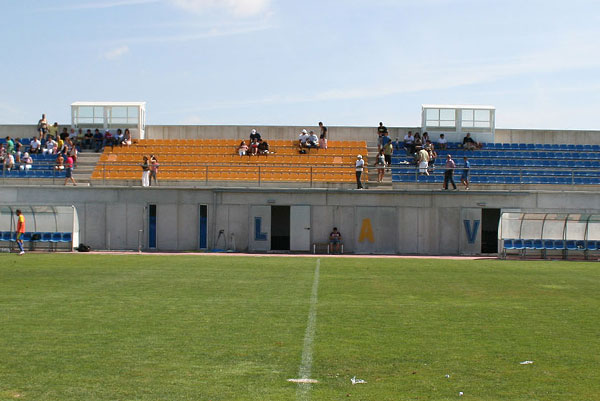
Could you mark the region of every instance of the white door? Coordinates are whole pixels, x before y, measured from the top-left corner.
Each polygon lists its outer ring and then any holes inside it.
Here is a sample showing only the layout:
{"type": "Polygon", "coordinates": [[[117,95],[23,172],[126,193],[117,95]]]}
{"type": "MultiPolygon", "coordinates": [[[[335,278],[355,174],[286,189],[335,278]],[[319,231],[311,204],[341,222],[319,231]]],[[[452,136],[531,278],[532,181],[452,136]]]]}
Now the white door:
{"type": "Polygon", "coordinates": [[[310,233],[311,227],[310,210],[310,206],[290,206],[290,251],[310,251],[310,240],[311,236],[310,233]]]}

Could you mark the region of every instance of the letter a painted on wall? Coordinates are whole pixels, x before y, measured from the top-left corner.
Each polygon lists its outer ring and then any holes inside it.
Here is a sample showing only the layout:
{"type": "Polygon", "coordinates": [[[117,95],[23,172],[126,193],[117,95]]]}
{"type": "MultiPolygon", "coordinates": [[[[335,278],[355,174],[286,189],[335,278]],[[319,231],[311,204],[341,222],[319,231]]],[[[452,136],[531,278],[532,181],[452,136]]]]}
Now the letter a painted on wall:
{"type": "Polygon", "coordinates": [[[480,223],[480,220],[473,220],[473,226],[471,229],[471,221],[469,220],[463,220],[468,242],[470,244],[474,244],[476,239],[480,223]]]}
{"type": "Polygon", "coordinates": [[[365,218],[362,222],[359,238],[359,242],[364,242],[365,238],[369,240],[370,243],[374,243],[374,236],[372,227],[371,222],[369,218],[365,218]]]}
{"type": "Polygon", "coordinates": [[[255,217],[254,219],[255,237],[255,241],[267,241],[267,233],[261,232],[262,227],[262,218],[260,217],[255,217]]]}

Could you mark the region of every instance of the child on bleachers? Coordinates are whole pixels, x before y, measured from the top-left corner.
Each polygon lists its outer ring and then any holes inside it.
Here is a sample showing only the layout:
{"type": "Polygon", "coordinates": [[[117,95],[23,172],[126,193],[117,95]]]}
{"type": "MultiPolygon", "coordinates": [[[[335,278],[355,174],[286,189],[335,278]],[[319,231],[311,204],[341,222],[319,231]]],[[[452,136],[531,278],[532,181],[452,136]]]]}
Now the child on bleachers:
{"type": "Polygon", "coordinates": [[[243,140],[242,140],[238,148],[238,152],[239,156],[244,156],[247,154],[248,148],[248,147],[245,141],[243,140]]]}

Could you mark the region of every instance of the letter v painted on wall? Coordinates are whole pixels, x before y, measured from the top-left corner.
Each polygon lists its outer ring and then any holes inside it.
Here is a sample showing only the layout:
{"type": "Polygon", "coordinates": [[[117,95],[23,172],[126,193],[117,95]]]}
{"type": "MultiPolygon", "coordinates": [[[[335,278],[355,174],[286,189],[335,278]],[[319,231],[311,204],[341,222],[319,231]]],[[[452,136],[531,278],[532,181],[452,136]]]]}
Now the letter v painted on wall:
{"type": "Polygon", "coordinates": [[[473,220],[473,227],[471,227],[471,220],[465,220],[467,219],[463,220],[463,221],[467,238],[469,244],[474,244],[477,237],[478,231],[480,224],[480,220],[473,220]]]}

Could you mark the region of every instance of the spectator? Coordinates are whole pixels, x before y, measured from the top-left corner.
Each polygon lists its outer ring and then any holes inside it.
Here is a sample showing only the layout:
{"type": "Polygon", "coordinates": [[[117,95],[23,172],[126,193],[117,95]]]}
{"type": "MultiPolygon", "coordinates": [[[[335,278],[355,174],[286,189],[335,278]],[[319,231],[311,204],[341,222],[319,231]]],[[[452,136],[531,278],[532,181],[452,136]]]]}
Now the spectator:
{"type": "Polygon", "coordinates": [[[8,154],[14,154],[15,152],[15,144],[13,140],[12,140],[10,136],[8,136],[4,139],[6,139],[6,150],[8,154]]]}
{"type": "Polygon", "coordinates": [[[43,154],[56,154],[58,147],[58,145],[56,141],[51,137],[49,137],[45,144],[45,148],[43,150],[43,154]]]}
{"type": "Polygon", "coordinates": [[[454,161],[452,159],[450,154],[447,155],[447,160],[445,165],[446,169],[444,174],[444,178],[443,189],[446,190],[448,189],[448,183],[450,182],[452,185],[454,190],[456,190],[457,189],[455,183],[453,179],[453,173],[456,166],[454,161]]]}
{"type": "Polygon", "coordinates": [[[28,152],[24,152],[23,157],[22,156],[20,166],[20,170],[24,171],[28,171],[32,168],[33,160],[28,152]]]}
{"type": "Polygon", "coordinates": [[[15,162],[14,155],[10,153],[7,153],[7,155],[5,159],[5,163],[4,166],[6,170],[11,171],[15,166],[15,162]]]}
{"type": "Polygon", "coordinates": [[[382,149],[389,143],[392,143],[391,138],[389,138],[389,134],[386,132],[382,135],[381,139],[381,143],[382,149]]]}
{"type": "Polygon", "coordinates": [[[55,139],[55,140],[58,139],[59,133],[59,127],[57,122],[55,122],[55,123],[49,126],[48,129],[48,133],[46,137],[46,138],[51,137],[55,139]]]}
{"type": "Polygon", "coordinates": [[[305,130],[304,128],[299,136],[299,144],[300,148],[303,148],[307,146],[307,142],[309,138],[309,135],[306,129],[305,130]]]}
{"type": "Polygon", "coordinates": [[[4,168],[4,164],[7,157],[7,153],[3,143],[0,143],[0,165],[1,163],[4,168]]]}
{"type": "Polygon", "coordinates": [[[104,144],[104,135],[97,129],[95,129],[95,132],[93,138],[94,138],[95,146],[95,152],[99,152],[102,148],[104,144]]]}
{"type": "Polygon", "coordinates": [[[92,144],[94,140],[94,135],[89,128],[84,135],[83,144],[82,146],[83,148],[91,150],[92,148],[92,144]]]}
{"type": "Polygon", "coordinates": [[[157,173],[159,168],[159,164],[157,159],[155,155],[151,155],[150,158],[150,172],[149,185],[152,185],[152,180],[154,180],[154,184],[157,185],[157,173]]]}
{"type": "Polygon", "coordinates": [[[61,140],[65,141],[69,136],[69,133],[67,128],[65,126],[59,136],[61,140]]]}
{"type": "Polygon", "coordinates": [[[73,184],[75,186],[77,185],[72,175],[74,163],[73,159],[71,156],[67,156],[65,166],[65,172],[66,172],[64,185],[67,185],[67,182],[70,180],[73,184]]]}
{"type": "Polygon", "coordinates": [[[429,175],[428,169],[429,165],[429,155],[428,151],[424,148],[422,148],[417,152],[418,156],[418,166],[419,174],[424,175],[429,175]]]}
{"type": "Polygon", "coordinates": [[[64,158],[62,154],[58,154],[55,164],[55,170],[60,171],[64,170],[64,158]]]}
{"type": "Polygon", "coordinates": [[[114,147],[114,138],[112,134],[109,130],[107,130],[104,135],[104,142],[103,147],[110,146],[112,150],[114,147]]]}
{"type": "Polygon", "coordinates": [[[411,131],[408,131],[407,135],[404,138],[404,147],[408,156],[408,154],[413,154],[414,152],[414,138],[411,131]]]}
{"type": "Polygon", "coordinates": [[[150,167],[149,160],[147,156],[143,156],[143,163],[141,164],[142,172],[142,187],[148,187],[150,184],[149,178],[150,172],[150,167]]]}
{"type": "Polygon", "coordinates": [[[265,140],[259,139],[258,142],[258,146],[257,148],[258,154],[268,155],[269,151],[269,145],[267,141],[265,140]]]}
{"type": "Polygon", "coordinates": [[[384,145],[382,142],[382,140],[383,136],[387,134],[388,132],[387,128],[384,126],[382,122],[380,122],[379,125],[378,129],[377,127],[378,137],[378,150],[382,148],[384,145]]]}
{"type": "Polygon", "coordinates": [[[330,233],[329,240],[329,249],[330,253],[334,253],[334,248],[337,253],[340,253],[340,247],[342,239],[342,234],[338,231],[337,227],[333,227],[333,231],[330,233]]]}
{"type": "Polygon", "coordinates": [[[118,146],[122,146],[124,135],[121,129],[117,129],[117,132],[114,138],[114,143],[118,146]]]}
{"type": "Polygon", "coordinates": [[[463,148],[467,150],[471,150],[479,149],[481,148],[481,144],[476,142],[471,138],[470,133],[467,133],[465,137],[463,139],[463,148]]]}
{"type": "Polygon", "coordinates": [[[66,155],[67,151],[67,147],[65,142],[63,139],[59,139],[57,145],[57,153],[62,153],[60,154],[66,155]]]}
{"type": "Polygon", "coordinates": [[[242,140],[238,148],[238,152],[239,156],[244,156],[246,155],[248,151],[248,147],[245,141],[243,140],[242,140]]]}
{"type": "Polygon", "coordinates": [[[317,136],[314,132],[315,131],[310,131],[308,139],[306,141],[306,147],[311,148],[316,148],[319,146],[318,142],[320,141],[319,140],[317,136]]]}
{"type": "Polygon", "coordinates": [[[326,134],[321,134],[319,140],[319,148],[323,149],[327,149],[327,139],[326,134]]]}
{"type": "Polygon", "coordinates": [[[77,141],[77,133],[74,128],[71,128],[68,136],[68,140],[69,138],[74,145],[77,141]]]}
{"type": "Polygon", "coordinates": [[[130,131],[129,129],[125,129],[123,136],[123,139],[122,144],[128,146],[129,146],[132,144],[132,140],[130,131]]]}
{"type": "Polygon", "coordinates": [[[391,166],[392,157],[393,151],[393,146],[391,141],[388,141],[384,146],[383,150],[385,158],[385,162],[388,168],[391,166]]]}
{"type": "Polygon", "coordinates": [[[328,131],[328,130],[326,126],[324,126],[322,122],[319,122],[318,125],[320,129],[320,135],[325,135],[326,138],[328,131]]]}
{"type": "Polygon", "coordinates": [[[38,122],[37,128],[38,134],[40,141],[45,138],[48,132],[48,125],[45,114],[42,114],[42,117],[38,122]]]}
{"type": "Polygon", "coordinates": [[[385,172],[385,167],[386,165],[385,160],[384,151],[382,148],[378,153],[376,157],[375,166],[377,168],[378,176],[377,182],[382,183],[385,172]]]}
{"type": "Polygon", "coordinates": [[[257,155],[258,153],[258,139],[255,137],[252,141],[250,145],[250,155],[257,155]]]}
{"type": "Polygon", "coordinates": [[[427,142],[428,141],[430,140],[429,136],[427,132],[424,132],[422,136],[422,142],[423,146],[425,146],[427,142]]]}
{"type": "Polygon", "coordinates": [[[84,139],[84,134],[81,128],[79,128],[75,139],[74,142],[75,146],[79,147],[78,148],[78,150],[82,150],[83,149],[84,139]]]}
{"type": "Polygon", "coordinates": [[[414,135],[414,147],[415,151],[419,151],[423,146],[423,142],[421,137],[419,133],[417,131],[414,135]]]}
{"type": "Polygon", "coordinates": [[[67,141],[67,154],[73,159],[73,163],[76,168],[77,162],[78,152],[76,147],[72,141],[68,138],[67,141]]]}
{"type": "Polygon", "coordinates": [[[402,149],[403,145],[403,143],[401,142],[399,137],[397,137],[392,143],[393,149],[398,151],[402,149]]]}
{"type": "Polygon", "coordinates": [[[428,166],[429,166],[428,171],[433,172],[435,169],[435,162],[437,158],[437,153],[434,146],[432,142],[428,141],[426,145],[426,151],[427,149],[429,155],[429,159],[428,166]]]}
{"type": "Polygon", "coordinates": [[[362,157],[363,156],[359,154],[355,163],[356,174],[357,188],[358,189],[363,189],[361,178],[364,166],[364,161],[362,157]]]}
{"type": "Polygon", "coordinates": [[[440,136],[437,143],[438,143],[438,147],[442,150],[446,150],[447,148],[447,141],[444,134],[440,134],[440,136]]]}
{"type": "Polygon", "coordinates": [[[461,182],[464,186],[466,190],[469,190],[469,181],[470,163],[467,157],[465,155],[464,160],[464,166],[461,177],[461,182]]]}
{"type": "Polygon", "coordinates": [[[38,137],[34,137],[30,142],[30,153],[32,154],[36,154],[41,153],[41,143],[38,137]]]}
{"type": "Polygon", "coordinates": [[[261,139],[261,135],[260,134],[256,129],[252,129],[251,132],[250,137],[250,141],[251,143],[255,140],[261,139]]]}

